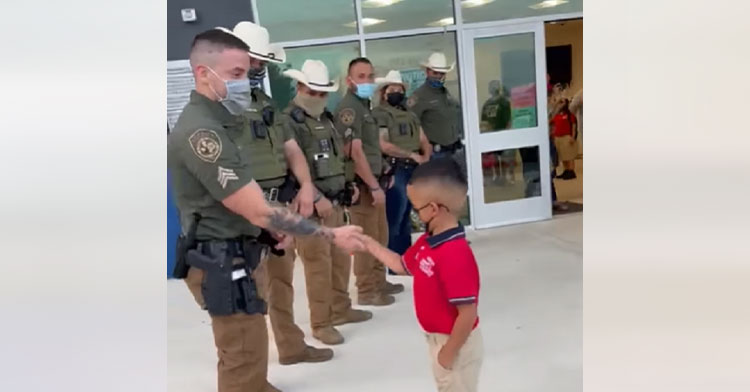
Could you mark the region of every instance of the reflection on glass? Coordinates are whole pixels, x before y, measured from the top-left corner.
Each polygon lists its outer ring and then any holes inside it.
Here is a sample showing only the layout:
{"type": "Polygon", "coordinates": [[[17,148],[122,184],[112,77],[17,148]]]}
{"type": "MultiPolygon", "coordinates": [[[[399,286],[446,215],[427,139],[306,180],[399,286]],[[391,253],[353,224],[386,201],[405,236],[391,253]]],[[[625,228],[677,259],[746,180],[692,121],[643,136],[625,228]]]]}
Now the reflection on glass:
{"type": "MultiPolygon", "coordinates": [[[[455,33],[450,32],[386,39],[370,40],[366,41],[367,57],[372,61],[377,76],[384,76],[390,70],[399,70],[404,81],[407,85],[407,97],[425,82],[426,76],[423,68],[419,65],[426,60],[432,52],[444,52],[449,63],[457,59],[455,33]]],[[[458,73],[457,68],[446,74],[445,86],[454,98],[460,99],[458,73]]]]}
{"type": "Polygon", "coordinates": [[[484,195],[485,204],[541,196],[539,157],[539,150],[538,146],[516,149],[510,149],[486,152],[482,154],[481,160],[482,164],[484,195]]]}
{"type": "Polygon", "coordinates": [[[322,1],[300,0],[256,0],[260,24],[268,29],[272,42],[292,41],[348,35],[357,33],[354,0],[328,0],[322,1]]]}
{"type": "Polygon", "coordinates": [[[329,94],[327,107],[330,111],[334,110],[343,96],[346,88],[345,78],[349,61],[360,56],[359,41],[336,44],[286,49],[287,62],[283,64],[267,64],[273,99],[280,109],[285,108],[294,96],[296,89],[295,81],[283,75],[282,72],[288,69],[300,69],[305,60],[309,59],[322,60],[326,65],[331,79],[339,81],[340,90],[329,94]]]}
{"type": "Polygon", "coordinates": [[[475,39],[475,65],[478,102],[482,103],[478,113],[480,120],[480,133],[494,132],[511,129],[537,127],[537,103],[535,77],[534,33],[521,34],[475,39]]]}
{"type": "Polygon", "coordinates": [[[500,20],[556,14],[576,12],[581,12],[583,0],[515,0],[511,1],[503,0],[461,0],[463,22],[467,23],[500,20]]]}
{"type": "Polygon", "coordinates": [[[362,23],[365,33],[381,32],[439,26],[445,26],[454,24],[453,17],[453,6],[451,0],[362,0],[362,17],[382,21],[379,23],[362,23]]]}

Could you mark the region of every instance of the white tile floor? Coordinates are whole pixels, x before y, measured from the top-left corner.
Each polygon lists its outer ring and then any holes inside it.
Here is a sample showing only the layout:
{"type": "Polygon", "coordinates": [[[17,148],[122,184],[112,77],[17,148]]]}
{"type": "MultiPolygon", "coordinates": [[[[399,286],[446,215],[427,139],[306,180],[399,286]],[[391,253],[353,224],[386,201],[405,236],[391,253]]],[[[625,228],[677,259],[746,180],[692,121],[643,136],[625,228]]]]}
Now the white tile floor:
{"type": "MultiPolygon", "coordinates": [[[[479,315],[485,341],[485,356],[480,383],[480,391],[542,391],[573,392],[582,390],[582,214],[573,214],[542,222],[474,232],[469,234],[479,264],[482,281],[479,315]]],[[[269,380],[284,392],[391,391],[435,391],[426,354],[427,348],[413,314],[409,277],[391,278],[406,285],[406,292],[398,295],[396,304],[385,308],[374,308],[375,317],[367,323],[341,326],[340,330],[348,341],[334,348],[336,357],[327,363],[278,366],[275,344],[271,343],[269,380]]],[[[175,392],[200,392],[215,391],[215,350],[208,316],[197,308],[182,281],[168,281],[168,390],[175,392]]],[[[298,262],[295,272],[295,311],[298,322],[308,335],[308,344],[319,345],[309,334],[309,321],[301,266],[298,262]]]]}

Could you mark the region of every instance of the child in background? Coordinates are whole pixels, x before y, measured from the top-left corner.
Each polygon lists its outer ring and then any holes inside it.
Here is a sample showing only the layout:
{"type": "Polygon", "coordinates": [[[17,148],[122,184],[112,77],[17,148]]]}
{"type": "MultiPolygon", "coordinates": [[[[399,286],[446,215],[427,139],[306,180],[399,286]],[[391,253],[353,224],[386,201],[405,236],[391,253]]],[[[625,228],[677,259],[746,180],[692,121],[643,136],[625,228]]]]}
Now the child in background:
{"type": "Polygon", "coordinates": [[[478,267],[472,251],[465,238],[464,228],[459,224],[458,217],[465,204],[467,189],[466,179],[457,163],[451,159],[443,158],[429,161],[415,168],[407,188],[407,195],[422,221],[426,223],[426,232],[401,256],[382,246],[371,237],[364,237],[366,250],[396,273],[414,276],[414,304],[419,324],[426,333],[434,377],[440,392],[477,392],[479,375],[483,356],[483,346],[477,310],[480,280],[478,267]]]}

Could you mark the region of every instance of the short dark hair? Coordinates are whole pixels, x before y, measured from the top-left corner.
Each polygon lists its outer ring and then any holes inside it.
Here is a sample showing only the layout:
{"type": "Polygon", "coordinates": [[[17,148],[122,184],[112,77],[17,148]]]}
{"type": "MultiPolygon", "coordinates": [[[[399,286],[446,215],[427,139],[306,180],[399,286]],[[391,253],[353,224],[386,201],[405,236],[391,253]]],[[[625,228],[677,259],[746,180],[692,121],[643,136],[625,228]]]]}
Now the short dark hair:
{"type": "Polygon", "coordinates": [[[464,189],[468,188],[467,180],[458,162],[451,158],[437,158],[429,161],[416,167],[413,172],[409,182],[410,185],[416,184],[423,181],[430,181],[435,180],[460,187],[464,189]]]}
{"type": "Polygon", "coordinates": [[[202,43],[206,43],[215,45],[221,47],[221,49],[237,49],[249,51],[248,45],[243,41],[237,37],[220,29],[211,29],[197,34],[194,39],[191,46],[191,52],[198,45],[202,43]]]}
{"type": "Polygon", "coordinates": [[[359,57],[350,61],[348,67],[348,73],[350,73],[353,66],[360,63],[364,63],[368,64],[372,66],[372,64],[370,60],[365,57],[359,57]]]}

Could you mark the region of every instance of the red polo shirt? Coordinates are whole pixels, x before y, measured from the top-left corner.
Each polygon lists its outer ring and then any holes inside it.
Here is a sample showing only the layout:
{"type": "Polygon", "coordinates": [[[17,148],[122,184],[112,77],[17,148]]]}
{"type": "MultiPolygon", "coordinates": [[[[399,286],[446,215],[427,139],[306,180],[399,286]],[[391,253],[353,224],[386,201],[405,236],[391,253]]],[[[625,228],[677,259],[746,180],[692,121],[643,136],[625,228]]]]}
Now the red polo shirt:
{"type": "MultiPolygon", "coordinates": [[[[458,314],[456,305],[478,303],[480,281],[478,267],[472,251],[465,239],[465,232],[462,226],[457,227],[434,236],[423,234],[403,255],[402,262],[407,272],[414,277],[413,294],[417,319],[424,330],[429,333],[437,333],[450,334],[458,314]]],[[[479,324],[478,316],[473,328],[479,324]]]]}

